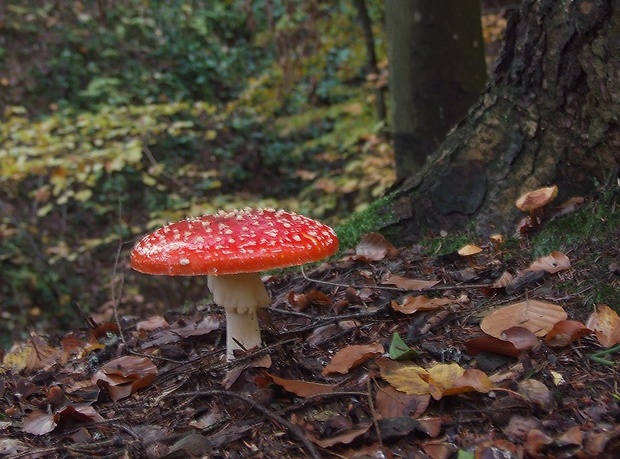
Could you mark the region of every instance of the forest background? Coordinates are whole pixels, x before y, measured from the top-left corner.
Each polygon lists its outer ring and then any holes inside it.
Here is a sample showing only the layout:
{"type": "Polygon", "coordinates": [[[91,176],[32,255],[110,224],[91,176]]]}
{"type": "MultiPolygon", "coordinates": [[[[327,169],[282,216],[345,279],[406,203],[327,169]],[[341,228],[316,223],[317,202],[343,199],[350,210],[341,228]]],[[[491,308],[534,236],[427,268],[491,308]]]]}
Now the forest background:
{"type": "MultiPolygon", "coordinates": [[[[285,207],[336,225],[384,194],[395,178],[388,122],[376,115],[375,96],[387,88],[387,54],[382,1],[364,1],[371,22],[379,68],[370,70],[364,35],[355,2],[263,0],[182,1],[146,0],[42,1],[3,2],[0,8],[0,225],[0,346],[31,329],[69,326],[79,311],[90,311],[112,301],[116,272],[126,272],[120,305],[126,311],[137,305],[156,310],[182,296],[188,301],[205,293],[189,281],[165,285],[145,299],[123,256],[137,236],[165,222],[222,209],[244,207],[285,207]]],[[[490,66],[505,23],[505,8],[485,1],[484,34],[490,66]]]]}

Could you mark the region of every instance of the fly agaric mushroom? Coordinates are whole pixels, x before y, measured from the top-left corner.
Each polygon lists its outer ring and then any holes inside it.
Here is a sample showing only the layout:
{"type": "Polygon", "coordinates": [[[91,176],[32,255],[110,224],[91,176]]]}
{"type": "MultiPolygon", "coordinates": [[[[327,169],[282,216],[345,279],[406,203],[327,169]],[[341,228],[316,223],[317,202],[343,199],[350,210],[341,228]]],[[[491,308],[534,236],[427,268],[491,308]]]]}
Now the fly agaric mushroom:
{"type": "Polygon", "coordinates": [[[515,203],[516,207],[521,211],[529,213],[531,229],[534,230],[540,225],[544,207],[556,197],[558,193],[558,187],[555,185],[549,187],[545,187],[526,193],[519,197],[515,203]]]}
{"type": "Polygon", "coordinates": [[[260,276],[259,271],[293,266],[320,260],[334,254],[338,249],[338,239],[331,228],[307,217],[281,210],[247,208],[187,219],[167,225],[143,237],[134,247],[131,253],[131,267],[135,270],[147,274],[177,276],[190,276],[207,275],[209,288],[215,303],[225,308],[227,324],[227,360],[233,360],[235,349],[249,349],[261,345],[261,338],[257,315],[257,309],[267,306],[270,298],[260,276]]]}

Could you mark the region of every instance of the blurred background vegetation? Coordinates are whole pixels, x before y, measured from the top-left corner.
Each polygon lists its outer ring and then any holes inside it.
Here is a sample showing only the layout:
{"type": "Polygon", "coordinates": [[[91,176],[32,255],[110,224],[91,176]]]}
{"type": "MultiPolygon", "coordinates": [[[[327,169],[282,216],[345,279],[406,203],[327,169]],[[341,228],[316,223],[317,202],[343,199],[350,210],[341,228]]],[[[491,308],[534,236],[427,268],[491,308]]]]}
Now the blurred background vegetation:
{"type": "MultiPolygon", "coordinates": [[[[223,208],[254,206],[284,207],[335,224],[383,194],[394,180],[391,145],[385,133],[385,121],[375,116],[376,91],[385,89],[387,68],[382,0],[366,0],[379,63],[378,71],[369,72],[364,36],[355,5],[350,1],[294,0],[66,0],[8,0],[0,4],[0,316],[0,346],[32,329],[75,325],[76,311],[103,311],[114,300],[126,312],[138,307],[155,310],[177,306],[178,298],[201,298],[206,292],[201,282],[145,279],[130,272],[125,253],[138,236],[162,223],[223,208]],[[151,283],[146,299],[137,283],[151,283]]],[[[497,42],[503,25],[500,16],[484,28],[488,46],[497,42]]]]}

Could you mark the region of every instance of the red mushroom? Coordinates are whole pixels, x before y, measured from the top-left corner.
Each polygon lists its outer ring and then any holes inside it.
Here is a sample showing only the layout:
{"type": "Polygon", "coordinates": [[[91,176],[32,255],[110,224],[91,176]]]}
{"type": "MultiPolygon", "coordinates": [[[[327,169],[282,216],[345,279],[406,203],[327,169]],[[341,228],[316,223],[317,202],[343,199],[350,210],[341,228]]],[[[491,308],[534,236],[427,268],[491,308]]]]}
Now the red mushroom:
{"type": "Polygon", "coordinates": [[[134,247],[131,253],[131,267],[139,272],[156,275],[185,276],[207,275],[214,302],[225,308],[227,324],[227,360],[233,360],[235,349],[249,349],[262,345],[256,310],[269,304],[269,296],[258,272],[265,270],[293,266],[320,260],[335,253],[338,248],[338,239],[331,228],[307,217],[281,210],[247,208],[182,220],[160,228],[142,238],[134,247]]]}

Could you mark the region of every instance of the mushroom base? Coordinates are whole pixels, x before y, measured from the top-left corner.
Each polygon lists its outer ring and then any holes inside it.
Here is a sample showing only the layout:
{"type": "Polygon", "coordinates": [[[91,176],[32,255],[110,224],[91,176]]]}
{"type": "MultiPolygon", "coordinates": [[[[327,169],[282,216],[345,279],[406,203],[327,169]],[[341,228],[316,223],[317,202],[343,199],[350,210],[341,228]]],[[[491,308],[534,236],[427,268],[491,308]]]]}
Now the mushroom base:
{"type": "Polygon", "coordinates": [[[212,294],[215,303],[225,308],[227,324],[227,359],[231,361],[234,357],[234,349],[250,349],[261,345],[261,338],[256,309],[267,306],[270,301],[268,293],[258,273],[242,273],[229,275],[213,276],[208,276],[208,286],[212,294]]]}

